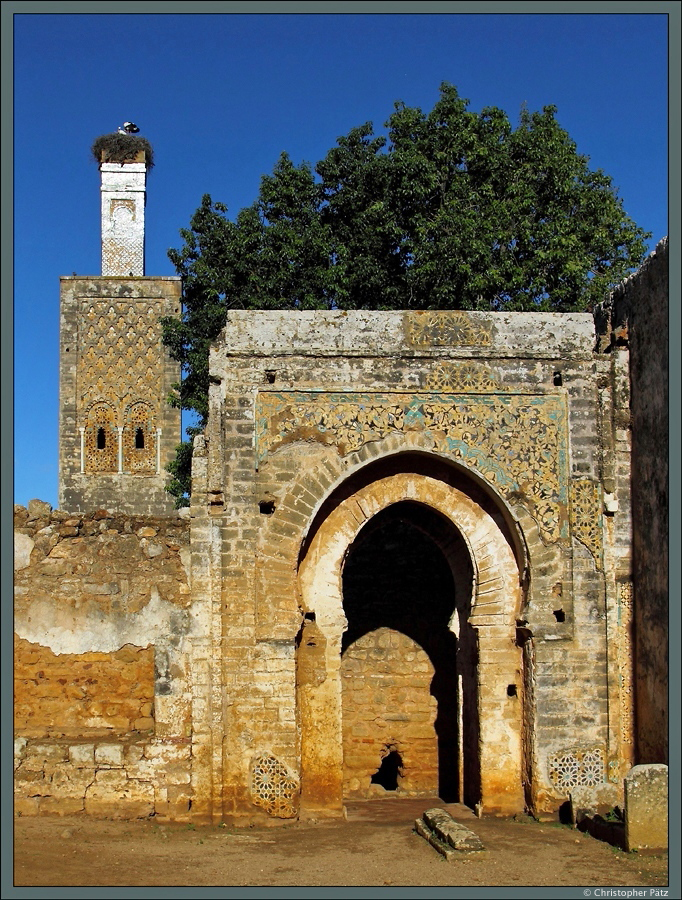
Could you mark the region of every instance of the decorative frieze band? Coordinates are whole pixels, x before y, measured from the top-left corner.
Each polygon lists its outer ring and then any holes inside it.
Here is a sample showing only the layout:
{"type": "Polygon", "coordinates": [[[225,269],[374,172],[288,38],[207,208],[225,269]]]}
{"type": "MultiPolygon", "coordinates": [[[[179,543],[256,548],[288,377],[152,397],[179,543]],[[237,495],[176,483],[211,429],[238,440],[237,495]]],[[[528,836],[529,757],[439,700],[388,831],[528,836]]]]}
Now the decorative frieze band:
{"type": "Polygon", "coordinates": [[[298,441],[317,441],[335,445],[342,456],[353,452],[369,441],[380,440],[388,435],[421,432],[431,437],[437,451],[444,452],[474,468],[505,497],[524,504],[535,517],[544,540],[552,542],[568,537],[567,418],[565,399],[560,395],[492,395],[388,392],[360,393],[261,391],[256,400],[256,449],[259,463],[282,445],[298,441]]]}

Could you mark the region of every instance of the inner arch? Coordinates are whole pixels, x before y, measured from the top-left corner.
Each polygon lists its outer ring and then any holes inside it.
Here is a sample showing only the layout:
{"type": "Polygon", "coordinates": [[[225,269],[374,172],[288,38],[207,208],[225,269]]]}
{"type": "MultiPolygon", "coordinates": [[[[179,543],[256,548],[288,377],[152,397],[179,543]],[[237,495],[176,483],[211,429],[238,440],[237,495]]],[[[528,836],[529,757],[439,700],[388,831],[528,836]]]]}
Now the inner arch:
{"type": "MultiPolygon", "coordinates": [[[[369,520],[349,548],[343,571],[343,604],[348,626],[342,640],[342,688],[345,797],[364,797],[383,792],[375,786],[384,784],[377,775],[392,758],[400,757],[400,767],[391,788],[405,794],[437,794],[447,803],[460,799],[463,771],[463,743],[476,745],[475,731],[476,691],[475,664],[471,659],[458,674],[458,644],[460,663],[471,653],[471,635],[461,633],[461,625],[470,631],[467,621],[472,589],[472,570],[465,544],[455,528],[445,518],[422,504],[406,501],[391,505],[369,520]],[[466,741],[460,740],[466,695],[466,741]]],[[[468,783],[476,768],[476,758],[467,762],[468,783]]],[[[467,794],[476,794],[476,784],[468,784],[467,794]]]]}

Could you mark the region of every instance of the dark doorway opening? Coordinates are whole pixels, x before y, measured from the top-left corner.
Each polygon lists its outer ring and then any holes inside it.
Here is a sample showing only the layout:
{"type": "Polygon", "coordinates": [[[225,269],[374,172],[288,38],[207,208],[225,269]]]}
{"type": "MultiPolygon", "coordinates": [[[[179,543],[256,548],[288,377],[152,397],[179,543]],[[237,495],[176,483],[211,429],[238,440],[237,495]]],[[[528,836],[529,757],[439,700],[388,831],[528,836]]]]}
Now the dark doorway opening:
{"type": "MultiPolygon", "coordinates": [[[[380,785],[387,790],[396,790],[404,773],[404,785],[432,785],[443,801],[475,804],[480,798],[480,776],[478,756],[477,669],[475,631],[467,623],[472,587],[471,563],[463,540],[452,524],[435,511],[419,503],[404,501],[384,509],[367,523],[349,549],[343,572],[343,602],[348,624],[342,643],[342,674],[347,656],[352,669],[343,681],[345,691],[363,680],[371,684],[373,708],[364,713],[354,704],[344,704],[344,756],[353,734],[368,736],[354,739],[384,750],[380,769],[365,775],[358,769],[357,780],[380,785]],[[454,616],[461,622],[459,640],[450,626],[454,616]],[[382,744],[375,723],[383,723],[385,740],[382,744]],[[346,709],[355,718],[350,729],[346,720],[346,709]]],[[[346,777],[349,784],[354,780],[352,768],[346,777]]]]}

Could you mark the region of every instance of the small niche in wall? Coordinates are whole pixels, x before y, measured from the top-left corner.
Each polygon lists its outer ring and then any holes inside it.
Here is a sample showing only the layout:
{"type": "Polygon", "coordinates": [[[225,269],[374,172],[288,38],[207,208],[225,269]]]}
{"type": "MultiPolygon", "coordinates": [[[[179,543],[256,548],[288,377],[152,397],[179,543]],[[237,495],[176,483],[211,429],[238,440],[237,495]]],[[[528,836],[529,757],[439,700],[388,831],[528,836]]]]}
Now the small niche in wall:
{"type": "Polygon", "coordinates": [[[507,687],[507,696],[510,697],[517,697],[517,688],[516,684],[509,684],[507,687]]]}
{"type": "Polygon", "coordinates": [[[556,386],[562,386],[563,380],[561,371],[555,371],[553,374],[553,384],[556,386]]]}
{"type": "Polygon", "coordinates": [[[144,449],[145,445],[144,434],[142,427],[138,427],[135,432],[135,449],[144,449]]]}
{"type": "Polygon", "coordinates": [[[260,514],[269,516],[273,514],[275,510],[275,502],[272,500],[263,500],[259,502],[259,510],[260,514]]]}
{"type": "Polygon", "coordinates": [[[276,380],[276,374],[277,374],[275,370],[265,370],[265,382],[269,384],[274,384],[276,380]]]}
{"type": "Polygon", "coordinates": [[[557,622],[561,623],[565,622],[566,617],[563,609],[558,609],[553,611],[553,614],[557,622]]]}

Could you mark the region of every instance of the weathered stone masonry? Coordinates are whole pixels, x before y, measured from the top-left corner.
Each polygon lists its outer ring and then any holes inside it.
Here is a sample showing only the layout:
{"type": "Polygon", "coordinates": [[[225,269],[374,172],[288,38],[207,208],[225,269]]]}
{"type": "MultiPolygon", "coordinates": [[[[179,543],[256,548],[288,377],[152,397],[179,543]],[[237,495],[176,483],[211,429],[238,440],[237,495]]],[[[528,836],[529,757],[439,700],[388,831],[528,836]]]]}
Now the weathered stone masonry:
{"type": "MultiPolygon", "coordinates": [[[[625,353],[597,355],[591,316],[493,315],[453,313],[230,313],[224,338],[212,355],[211,419],[207,435],[197,442],[192,513],[193,602],[202,608],[209,631],[199,653],[208,677],[195,684],[194,778],[196,815],[215,821],[265,804],[253,779],[261,760],[276,760],[291,814],[298,808],[318,814],[342,809],[344,790],[341,653],[347,622],[341,580],[344,561],[366,522],[389,506],[402,510],[402,521],[417,523],[420,508],[430,507],[449,522],[446,536],[427,526],[450,565],[455,583],[451,628],[478,671],[462,687],[459,734],[452,758],[462,771],[458,793],[494,812],[555,808],[573,785],[621,778],[632,756],[629,702],[609,670],[620,640],[616,598],[630,578],[630,524],[626,436],[614,434],[614,408],[627,403],[625,353]]],[[[384,751],[398,744],[409,758],[409,743],[397,724],[387,729],[384,751]]],[[[376,665],[378,694],[396,687],[397,673],[376,665]]],[[[371,792],[369,779],[353,793],[371,792]]],[[[356,776],[346,768],[346,790],[356,776]]]]}
{"type": "Polygon", "coordinates": [[[173,384],[180,380],[179,365],[171,359],[162,344],[160,318],[180,313],[180,279],[175,277],[61,277],[59,499],[60,507],[72,511],[86,512],[101,508],[136,514],[162,515],[172,513],[173,501],[164,489],[167,479],[165,465],[172,459],[180,439],[180,411],[167,403],[173,384]]]}
{"type": "Polygon", "coordinates": [[[16,810],[19,814],[70,813],[80,812],[126,818],[155,813],[181,819],[188,817],[190,805],[190,709],[185,694],[187,637],[192,628],[188,582],[189,558],[188,520],[176,517],[131,517],[100,512],[87,516],[51,511],[49,505],[33,501],[27,509],[15,506],[15,746],[16,810]]]}
{"type": "Polygon", "coordinates": [[[668,241],[664,239],[639,271],[618,288],[600,310],[607,349],[628,348],[630,361],[631,398],[629,416],[619,423],[621,428],[632,433],[632,497],[633,517],[637,525],[633,534],[633,570],[634,592],[621,592],[621,615],[632,622],[635,675],[629,686],[635,694],[637,761],[644,763],[668,763],[668,579],[669,439],[668,336],[669,332],[668,241]]]}
{"type": "MultiPolygon", "coordinates": [[[[632,650],[632,597],[661,630],[660,616],[647,602],[648,581],[633,574],[630,498],[631,411],[630,349],[611,318],[597,331],[590,315],[371,312],[232,312],[212,352],[209,426],[195,441],[191,516],[134,514],[148,502],[129,472],[130,490],[117,495],[111,474],[94,472],[78,487],[76,511],[53,511],[39,501],[15,510],[17,811],[22,814],[78,812],[212,822],[342,814],[344,801],[389,792],[459,799],[488,813],[554,813],[572,790],[618,786],[635,759],[638,720],[650,745],[657,733],[655,715],[635,717],[632,650]]],[[[639,655],[638,678],[663,683],[662,663],[639,655]]],[[[93,296],[115,284],[94,279],[93,296]]],[[[136,278],[120,282],[134,292],[136,278]]]]}

